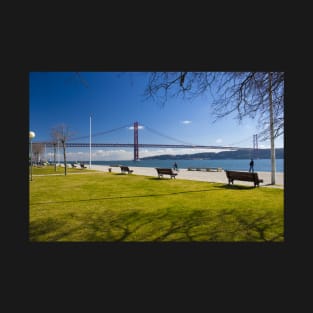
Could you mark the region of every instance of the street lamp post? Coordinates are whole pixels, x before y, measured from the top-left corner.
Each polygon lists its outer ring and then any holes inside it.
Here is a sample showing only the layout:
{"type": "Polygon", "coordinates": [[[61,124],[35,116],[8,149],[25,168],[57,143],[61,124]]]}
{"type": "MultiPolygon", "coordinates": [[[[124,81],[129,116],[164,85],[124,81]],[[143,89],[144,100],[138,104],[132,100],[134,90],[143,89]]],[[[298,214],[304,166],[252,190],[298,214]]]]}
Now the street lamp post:
{"type": "Polygon", "coordinates": [[[30,146],[30,162],[31,172],[30,179],[32,182],[32,139],[35,137],[35,133],[32,131],[29,132],[30,146]]]}
{"type": "Polygon", "coordinates": [[[89,150],[89,167],[91,170],[91,113],[90,115],[90,135],[89,150]]]}

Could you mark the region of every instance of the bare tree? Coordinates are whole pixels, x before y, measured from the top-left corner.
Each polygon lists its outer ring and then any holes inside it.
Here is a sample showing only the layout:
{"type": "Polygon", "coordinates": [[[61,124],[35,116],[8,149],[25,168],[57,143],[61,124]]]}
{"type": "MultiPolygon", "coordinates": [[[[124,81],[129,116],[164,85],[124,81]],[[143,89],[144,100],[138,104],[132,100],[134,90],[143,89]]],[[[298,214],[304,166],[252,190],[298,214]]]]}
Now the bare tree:
{"type": "Polygon", "coordinates": [[[54,133],[52,129],[51,135],[53,148],[53,156],[54,168],[55,173],[56,171],[56,150],[58,138],[57,138],[55,133],[54,133]]]}
{"type": "Polygon", "coordinates": [[[62,146],[63,150],[64,164],[64,174],[66,177],[67,173],[67,169],[66,150],[66,141],[72,137],[74,133],[70,132],[68,127],[64,124],[62,124],[53,128],[51,132],[51,135],[54,140],[55,143],[60,142],[62,146]]]}
{"type": "Polygon", "coordinates": [[[211,94],[214,100],[211,104],[216,120],[234,113],[240,122],[245,116],[253,119],[258,118],[258,125],[262,130],[259,135],[260,140],[271,140],[272,179],[271,183],[275,185],[275,152],[274,139],[280,136],[284,133],[284,73],[280,72],[152,72],[149,77],[149,81],[144,93],[149,98],[160,100],[163,106],[169,97],[173,97],[182,96],[188,98],[193,98],[200,95],[211,94]]]}
{"type": "Polygon", "coordinates": [[[34,156],[35,160],[36,163],[38,164],[40,162],[42,153],[43,153],[44,149],[44,145],[40,143],[33,143],[32,152],[34,156]]]}

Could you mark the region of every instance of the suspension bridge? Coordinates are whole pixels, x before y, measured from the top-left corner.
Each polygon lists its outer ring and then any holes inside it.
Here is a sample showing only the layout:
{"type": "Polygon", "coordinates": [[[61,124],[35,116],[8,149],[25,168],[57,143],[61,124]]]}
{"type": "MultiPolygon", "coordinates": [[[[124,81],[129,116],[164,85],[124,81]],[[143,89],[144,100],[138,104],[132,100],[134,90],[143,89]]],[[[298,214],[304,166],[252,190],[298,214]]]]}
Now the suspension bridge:
{"type": "MultiPolygon", "coordinates": [[[[77,148],[81,147],[83,148],[110,147],[124,147],[133,148],[134,153],[133,156],[134,161],[139,161],[139,148],[183,148],[206,149],[216,149],[235,150],[239,149],[246,150],[251,150],[251,148],[234,146],[232,145],[227,146],[205,145],[201,145],[183,142],[183,141],[166,135],[159,132],[145,125],[141,125],[146,129],[153,133],[158,135],[181,143],[179,144],[171,144],[139,143],[138,134],[139,124],[136,120],[133,124],[127,125],[110,130],[98,133],[91,135],[74,138],[69,138],[66,142],[66,147],[71,148],[77,148]],[[97,136],[106,134],[124,128],[128,128],[132,127],[134,131],[133,138],[133,143],[95,143],[91,142],[91,138],[97,136]],[[76,143],[72,141],[85,139],[90,138],[90,142],[82,142],[76,143]]],[[[44,141],[40,142],[36,142],[36,144],[40,144],[50,148],[55,146],[57,142],[49,141],[44,141]]],[[[257,150],[257,135],[253,135],[253,150],[255,154],[257,150]]]]}

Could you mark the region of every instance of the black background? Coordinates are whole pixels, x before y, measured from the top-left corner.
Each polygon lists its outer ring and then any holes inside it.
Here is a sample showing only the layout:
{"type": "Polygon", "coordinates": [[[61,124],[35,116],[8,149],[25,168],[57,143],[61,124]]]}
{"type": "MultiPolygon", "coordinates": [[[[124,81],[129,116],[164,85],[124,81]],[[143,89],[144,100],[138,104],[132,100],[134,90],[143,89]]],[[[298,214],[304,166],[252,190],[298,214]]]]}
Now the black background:
{"type": "Polygon", "coordinates": [[[283,8],[263,7],[243,13],[234,11],[237,7],[206,8],[201,6],[191,10],[182,4],[172,9],[160,3],[142,8],[134,16],[131,4],[110,8],[103,6],[86,8],[77,4],[73,7],[63,7],[50,3],[31,12],[26,4],[3,11],[10,14],[3,26],[2,60],[5,70],[2,76],[4,97],[2,107],[3,146],[2,177],[6,200],[2,201],[4,231],[2,237],[5,280],[5,297],[11,308],[18,307],[52,311],[81,309],[91,311],[95,308],[111,312],[124,310],[165,311],[207,311],[246,310],[250,312],[280,310],[284,307],[302,309],[307,292],[303,285],[310,275],[308,248],[304,241],[309,235],[305,215],[311,206],[305,199],[305,177],[299,175],[299,168],[305,172],[306,163],[301,164],[302,149],[301,140],[308,134],[309,124],[302,123],[303,113],[309,102],[302,99],[306,86],[303,74],[306,70],[304,62],[307,44],[290,25],[288,17],[282,13],[283,8]],[[28,73],[34,71],[164,71],[284,71],[286,77],[285,92],[285,241],[281,243],[51,243],[28,243],[28,157],[29,112],[28,107],[28,73]]]}

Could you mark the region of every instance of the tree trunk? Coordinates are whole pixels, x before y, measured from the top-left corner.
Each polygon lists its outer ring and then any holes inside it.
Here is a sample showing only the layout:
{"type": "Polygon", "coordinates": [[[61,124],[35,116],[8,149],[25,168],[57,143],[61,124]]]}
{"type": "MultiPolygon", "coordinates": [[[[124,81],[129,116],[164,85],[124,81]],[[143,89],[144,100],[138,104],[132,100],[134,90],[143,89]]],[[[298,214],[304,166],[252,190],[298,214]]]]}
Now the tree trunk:
{"type": "Polygon", "coordinates": [[[56,144],[53,144],[54,152],[54,170],[56,173],[56,144]]]}
{"type": "Polygon", "coordinates": [[[271,151],[271,184],[274,185],[275,183],[276,161],[275,151],[274,138],[274,117],[273,112],[272,93],[272,76],[270,71],[269,73],[269,99],[270,119],[270,131],[271,151]]]}
{"type": "Polygon", "coordinates": [[[67,169],[66,154],[66,149],[65,142],[62,142],[63,149],[64,159],[64,173],[66,177],[67,174],[67,169]]]}

